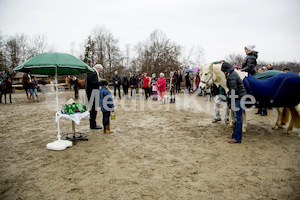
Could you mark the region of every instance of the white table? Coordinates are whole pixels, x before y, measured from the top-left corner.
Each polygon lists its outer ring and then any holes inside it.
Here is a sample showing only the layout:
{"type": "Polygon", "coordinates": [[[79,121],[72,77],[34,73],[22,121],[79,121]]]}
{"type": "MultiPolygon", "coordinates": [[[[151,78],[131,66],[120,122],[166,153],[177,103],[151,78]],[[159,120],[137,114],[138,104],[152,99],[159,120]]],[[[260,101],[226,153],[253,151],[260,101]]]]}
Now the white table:
{"type": "Polygon", "coordinates": [[[67,114],[63,114],[60,112],[56,113],[56,122],[62,117],[73,120],[72,121],[72,132],[70,133],[65,134],[60,137],[63,139],[69,140],[73,142],[73,144],[76,144],[76,140],[83,140],[87,141],[89,139],[85,138],[87,137],[87,134],[85,133],[76,132],[75,129],[75,122],[78,126],[79,124],[81,119],[86,118],[84,117],[90,116],[89,111],[87,111],[83,113],[77,113],[69,115],[67,114]]]}

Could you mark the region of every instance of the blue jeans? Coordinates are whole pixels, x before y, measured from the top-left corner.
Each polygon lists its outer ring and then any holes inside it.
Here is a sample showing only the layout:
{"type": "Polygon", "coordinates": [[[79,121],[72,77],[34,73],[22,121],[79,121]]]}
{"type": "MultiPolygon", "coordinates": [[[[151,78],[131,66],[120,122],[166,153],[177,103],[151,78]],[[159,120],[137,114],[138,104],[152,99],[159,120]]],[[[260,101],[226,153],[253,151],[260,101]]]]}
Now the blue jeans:
{"type": "Polygon", "coordinates": [[[38,97],[37,90],[36,88],[32,89],[33,88],[30,88],[30,92],[33,99],[34,98],[33,93],[34,92],[36,96],[37,97],[38,97]]]}
{"type": "Polygon", "coordinates": [[[137,85],[134,85],[134,87],[131,87],[131,97],[134,98],[136,97],[136,93],[137,85]]]}
{"type": "Polygon", "coordinates": [[[104,127],[105,125],[109,125],[110,123],[110,112],[102,112],[103,114],[103,123],[104,127]]]}
{"type": "Polygon", "coordinates": [[[232,138],[237,141],[240,142],[242,141],[242,134],[243,118],[242,120],[243,109],[241,107],[240,100],[235,100],[235,107],[240,109],[238,111],[234,111],[234,116],[235,122],[233,131],[232,138]]]}

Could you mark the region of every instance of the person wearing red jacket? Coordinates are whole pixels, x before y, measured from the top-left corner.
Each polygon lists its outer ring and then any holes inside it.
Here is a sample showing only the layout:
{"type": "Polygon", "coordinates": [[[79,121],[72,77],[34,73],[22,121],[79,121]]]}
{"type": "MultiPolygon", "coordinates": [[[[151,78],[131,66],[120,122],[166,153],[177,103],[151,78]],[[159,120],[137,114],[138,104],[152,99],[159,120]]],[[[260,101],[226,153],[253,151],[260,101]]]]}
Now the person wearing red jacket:
{"type": "Polygon", "coordinates": [[[165,95],[166,87],[166,79],[164,78],[164,74],[162,73],[160,73],[160,77],[157,82],[157,89],[158,89],[161,100],[163,100],[165,95]]]}
{"type": "Polygon", "coordinates": [[[149,86],[150,78],[148,77],[146,71],[143,75],[143,87],[145,95],[145,98],[148,99],[148,94],[150,94],[150,90],[149,86]]]}

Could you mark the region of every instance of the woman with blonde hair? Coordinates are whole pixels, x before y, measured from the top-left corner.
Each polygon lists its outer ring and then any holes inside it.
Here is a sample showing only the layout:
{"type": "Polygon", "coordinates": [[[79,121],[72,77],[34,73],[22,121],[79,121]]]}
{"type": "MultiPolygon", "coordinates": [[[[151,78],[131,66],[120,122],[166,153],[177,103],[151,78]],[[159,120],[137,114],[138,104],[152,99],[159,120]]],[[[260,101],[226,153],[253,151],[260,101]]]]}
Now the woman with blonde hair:
{"type": "Polygon", "coordinates": [[[165,95],[166,87],[166,79],[164,78],[164,74],[162,73],[160,73],[160,78],[158,79],[156,85],[157,83],[157,90],[159,91],[160,99],[161,100],[163,100],[165,95]]]}

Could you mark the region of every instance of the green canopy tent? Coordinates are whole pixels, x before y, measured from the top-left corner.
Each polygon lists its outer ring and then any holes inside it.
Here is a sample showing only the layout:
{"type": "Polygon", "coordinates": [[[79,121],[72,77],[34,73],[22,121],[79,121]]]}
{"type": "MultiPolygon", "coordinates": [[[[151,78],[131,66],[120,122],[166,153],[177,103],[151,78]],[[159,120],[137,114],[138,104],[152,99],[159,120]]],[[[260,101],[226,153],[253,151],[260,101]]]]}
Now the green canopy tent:
{"type": "MultiPolygon", "coordinates": [[[[55,76],[56,86],[56,100],[57,114],[59,110],[58,105],[58,88],[57,75],[76,75],[80,74],[94,71],[95,70],[83,62],[71,55],[62,53],[42,53],[28,60],[15,68],[13,70],[27,73],[34,74],[50,75],[55,76]]],[[[58,125],[58,140],[51,143],[47,144],[47,148],[53,150],[62,150],[72,145],[72,141],[61,140],[59,124],[59,119],[57,123],[58,125]]]]}

